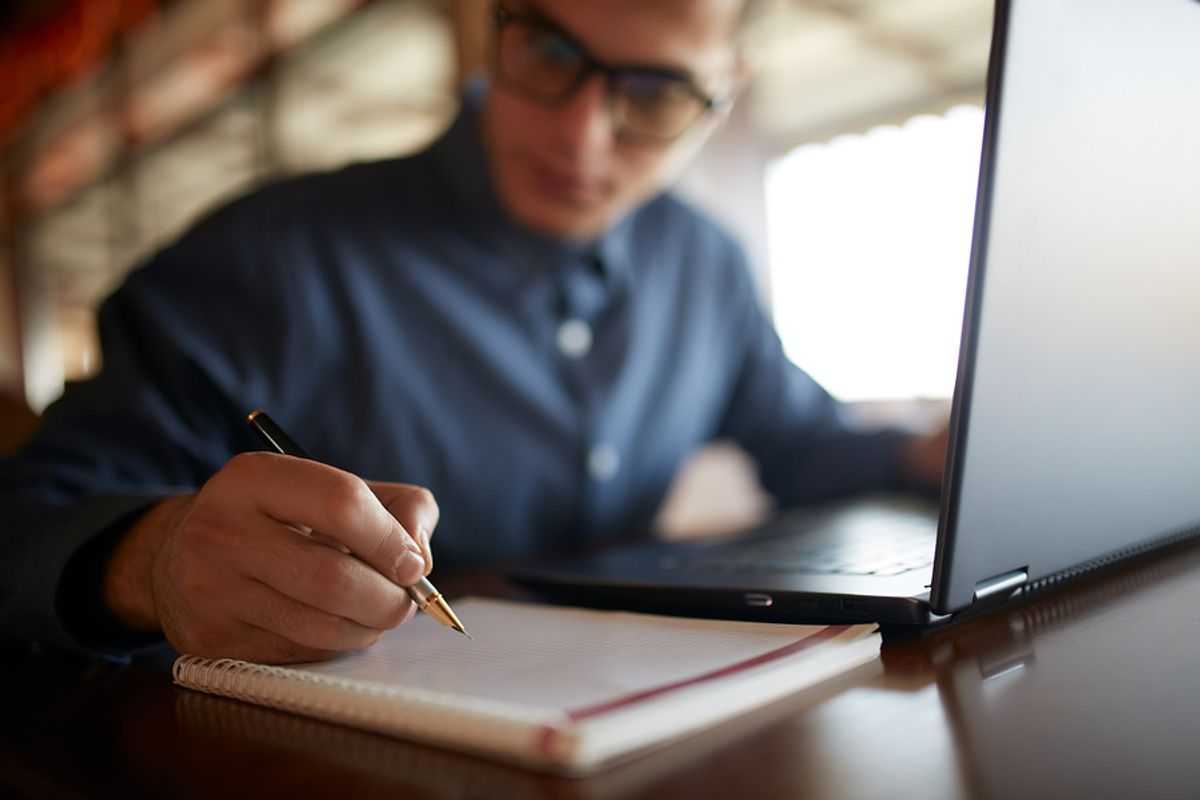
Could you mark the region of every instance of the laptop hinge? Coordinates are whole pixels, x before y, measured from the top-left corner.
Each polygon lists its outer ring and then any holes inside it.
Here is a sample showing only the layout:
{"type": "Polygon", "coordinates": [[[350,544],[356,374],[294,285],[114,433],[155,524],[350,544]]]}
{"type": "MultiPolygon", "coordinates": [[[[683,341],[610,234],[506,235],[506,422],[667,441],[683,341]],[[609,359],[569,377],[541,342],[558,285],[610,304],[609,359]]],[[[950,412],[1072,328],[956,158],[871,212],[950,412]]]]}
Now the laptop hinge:
{"type": "Polygon", "coordinates": [[[977,602],[991,598],[1005,597],[1028,580],[1028,568],[1019,568],[975,583],[974,601],[977,602]]]}

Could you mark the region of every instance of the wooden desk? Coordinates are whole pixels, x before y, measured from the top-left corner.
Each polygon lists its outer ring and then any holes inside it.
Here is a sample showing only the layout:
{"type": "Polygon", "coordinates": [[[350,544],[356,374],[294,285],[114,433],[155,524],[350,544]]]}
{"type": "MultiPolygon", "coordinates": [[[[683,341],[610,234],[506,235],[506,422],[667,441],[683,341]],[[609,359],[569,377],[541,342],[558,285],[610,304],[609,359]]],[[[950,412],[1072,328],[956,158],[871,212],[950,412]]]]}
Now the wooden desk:
{"type": "MultiPolygon", "coordinates": [[[[1200,798],[1200,545],[1192,544],[959,626],[927,640],[887,642],[881,663],[860,670],[833,686],[587,780],[560,779],[173,688],[167,658],[142,661],[128,667],[79,662],[48,654],[10,654],[2,668],[0,795],[59,796],[284,796],[468,798],[769,798],[796,797],[895,798],[992,797],[1200,798]]],[[[475,580],[469,586],[477,593],[505,593],[501,583],[475,580]]],[[[442,584],[451,597],[467,587],[442,584]]]]}

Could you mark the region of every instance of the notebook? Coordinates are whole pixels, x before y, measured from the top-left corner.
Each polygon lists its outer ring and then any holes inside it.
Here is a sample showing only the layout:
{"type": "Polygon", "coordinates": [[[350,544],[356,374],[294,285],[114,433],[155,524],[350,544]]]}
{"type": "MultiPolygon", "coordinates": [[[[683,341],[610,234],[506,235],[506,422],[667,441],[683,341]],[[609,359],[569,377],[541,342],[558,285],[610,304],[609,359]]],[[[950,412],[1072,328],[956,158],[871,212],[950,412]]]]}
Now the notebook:
{"type": "Polygon", "coordinates": [[[453,636],[424,614],[384,636],[372,647],[323,662],[283,667],[184,655],[173,664],[174,681],[181,686],[364,729],[565,774],[585,774],[766,706],[879,658],[879,636],[875,626],[803,626],[674,618],[470,598],[454,603],[475,639],[453,636]]]}
{"type": "Polygon", "coordinates": [[[1200,4],[1194,0],[999,0],[996,10],[977,208],[945,483],[936,509],[888,499],[782,517],[743,541],[659,544],[522,570],[513,577],[546,596],[571,602],[676,613],[801,622],[867,621],[928,626],[1200,532],[1200,191],[1200,110],[1194,81],[1200,70],[1200,4]]]}

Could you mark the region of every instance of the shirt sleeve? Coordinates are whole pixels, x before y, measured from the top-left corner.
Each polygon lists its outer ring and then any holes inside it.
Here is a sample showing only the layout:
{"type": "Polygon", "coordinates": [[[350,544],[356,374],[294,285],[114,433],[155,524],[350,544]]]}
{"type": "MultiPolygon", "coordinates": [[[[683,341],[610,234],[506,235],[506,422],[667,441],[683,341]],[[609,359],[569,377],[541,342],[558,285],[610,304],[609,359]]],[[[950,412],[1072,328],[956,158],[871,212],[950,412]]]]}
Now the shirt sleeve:
{"type": "Polygon", "coordinates": [[[720,435],[737,441],[757,461],[763,486],[783,507],[828,500],[857,493],[902,489],[898,466],[900,448],[907,434],[893,429],[868,429],[855,423],[849,410],[785,355],[777,333],[758,302],[749,270],[739,255],[728,292],[730,337],[740,344],[740,358],[734,388],[722,422],[720,435]]]}
{"type": "Polygon", "coordinates": [[[238,236],[237,226],[213,219],[135,272],[101,308],[98,321],[105,363],[95,379],[71,387],[46,412],[40,432],[19,457],[0,463],[3,557],[0,564],[0,636],[78,650],[117,659],[155,641],[124,630],[103,615],[100,592],[105,566],[119,537],[151,504],[168,495],[195,490],[236,451],[256,447],[242,420],[272,376],[252,364],[282,359],[280,307],[261,288],[260,255],[247,250],[252,237],[238,236]],[[230,305],[232,296],[263,298],[251,315],[245,305],[230,305]],[[244,317],[236,327],[226,323],[234,315],[244,317]]]}
{"type": "Polygon", "coordinates": [[[3,504],[5,557],[0,568],[0,630],[5,640],[20,640],[122,662],[139,650],[163,646],[161,635],[139,633],[126,629],[104,612],[101,597],[103,575],[111,552],[132,521],[160,498],[155,495],[114,495],[93,496],[73,503],[51,503],[29,496],[7,497],[3,504]]]}

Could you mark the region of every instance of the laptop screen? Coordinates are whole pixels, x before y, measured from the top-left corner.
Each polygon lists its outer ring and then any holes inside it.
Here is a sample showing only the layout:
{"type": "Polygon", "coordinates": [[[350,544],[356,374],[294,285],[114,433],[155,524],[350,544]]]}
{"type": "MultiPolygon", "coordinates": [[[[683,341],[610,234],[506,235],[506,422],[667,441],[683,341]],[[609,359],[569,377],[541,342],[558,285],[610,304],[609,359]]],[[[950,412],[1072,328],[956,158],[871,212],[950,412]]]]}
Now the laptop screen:
{"type": "Polygon", "coordinates": [[[989,109],[948,485],[932,604],[939,613],[966,605],[987,580],[1024,570],[1030,582],[1088,560],[1200,526],[1200,110],[1196,82],[1200,72],[1200,4],[1194,0],[1000,0],[989,84],[989,109]]]}

